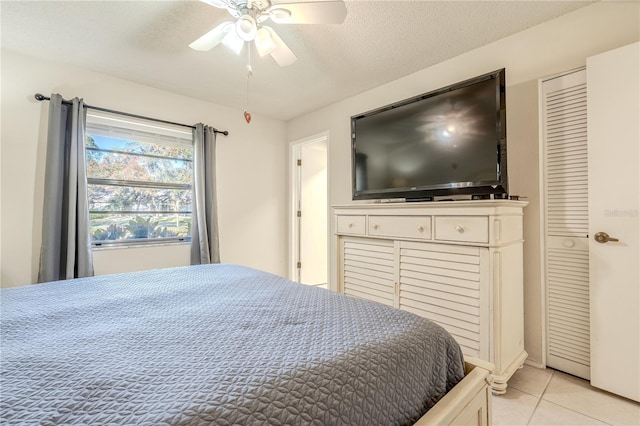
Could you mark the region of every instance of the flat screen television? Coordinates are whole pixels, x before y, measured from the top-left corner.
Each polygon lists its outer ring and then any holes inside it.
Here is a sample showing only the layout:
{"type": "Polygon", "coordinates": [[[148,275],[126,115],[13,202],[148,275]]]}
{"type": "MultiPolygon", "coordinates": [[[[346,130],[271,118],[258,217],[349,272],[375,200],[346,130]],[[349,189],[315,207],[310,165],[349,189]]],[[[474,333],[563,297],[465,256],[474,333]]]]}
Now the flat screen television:
{"type": "Polygon", "coordinates": [[[503,198],[508,192],[506,139],[505,70],[501,69],[427,93],[351,117],[352,153],[352,190],[354,200],[371,199],[403,199],[407,201],[430,200],[437,196],[468,195],[484,198],[503,198]]]}

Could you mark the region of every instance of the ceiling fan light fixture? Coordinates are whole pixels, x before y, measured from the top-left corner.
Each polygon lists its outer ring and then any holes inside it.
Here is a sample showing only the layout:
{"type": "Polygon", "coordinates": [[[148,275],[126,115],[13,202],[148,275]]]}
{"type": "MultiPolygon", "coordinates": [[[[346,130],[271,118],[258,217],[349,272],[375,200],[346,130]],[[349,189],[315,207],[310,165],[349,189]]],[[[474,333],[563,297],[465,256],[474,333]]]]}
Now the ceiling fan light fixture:
{"type": "Polygon", "coordinates": [[[256,35],[257,31],[257,22],[251,15],[246,14],[237,19],[236,26],[236,30],[238,37],[245,41],[250,41],[254,39],[256,35]]]}
{"type": "Polygon", "coordinates": [[[232,31],[228,31],[227,35],[223,38],[222,43],[224,45],[234,52],[237,56],[241,51],[245,41],[238,36],[235,31],[231,30],[232,31]]]}
{"type": "Polygon", "coordinates": [[[276,44],[272,37],[270,32],[265,28],[260,28],[257,32],[254,42],[257,50],[260,56],[262,57],[272,52],[276,49],[276,44]]]}

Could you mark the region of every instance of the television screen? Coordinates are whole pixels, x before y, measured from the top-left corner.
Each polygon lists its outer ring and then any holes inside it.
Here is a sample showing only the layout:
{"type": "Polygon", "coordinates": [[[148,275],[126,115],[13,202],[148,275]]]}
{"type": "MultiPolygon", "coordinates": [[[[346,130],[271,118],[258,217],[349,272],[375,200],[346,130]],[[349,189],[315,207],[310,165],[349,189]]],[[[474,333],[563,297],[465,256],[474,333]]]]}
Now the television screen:
{"type": "Polygon", "coordinates": [[[493,193],[506,193],[506,156],[504,132],[504,69],[369,112],[352,117],[353,169],[353,189],[354,199],[375,198],[429,198],[435,195],[493,193]]]}

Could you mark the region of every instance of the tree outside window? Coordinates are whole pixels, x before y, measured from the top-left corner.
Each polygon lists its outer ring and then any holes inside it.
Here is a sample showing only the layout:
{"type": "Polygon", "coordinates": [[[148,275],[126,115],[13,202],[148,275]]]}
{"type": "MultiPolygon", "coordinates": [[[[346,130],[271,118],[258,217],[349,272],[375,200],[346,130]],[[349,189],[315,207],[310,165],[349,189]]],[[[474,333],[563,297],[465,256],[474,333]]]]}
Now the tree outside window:
{"type": "Polygon", "coordinates": [[[193,166],[193,149],[190,134],[183,131],[176,136],[166,129],[159,133],[142,131],[134,125],[128,128],[118,121],[119,126],[105,125],[103,117],[94,118],[87,116],[86,158],[91,235],[93,245],[166,242],[171,241],[190,241],[193,166]]]}

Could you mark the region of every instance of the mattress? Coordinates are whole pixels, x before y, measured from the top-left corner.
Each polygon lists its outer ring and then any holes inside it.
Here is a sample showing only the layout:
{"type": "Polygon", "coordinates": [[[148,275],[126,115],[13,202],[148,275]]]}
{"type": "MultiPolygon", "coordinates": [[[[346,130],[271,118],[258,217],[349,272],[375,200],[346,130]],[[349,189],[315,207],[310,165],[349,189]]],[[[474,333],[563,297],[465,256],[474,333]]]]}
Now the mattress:
{"type": "Polygon", "coordinates": [[[447,332],[431,321],[387,306],[292,282],[275,275],[240,266],[222,264],[165,269],[47,283],[1,290],[0,418],[3,424],[58,424],[241,425],[260,424],[283,425],[393,425],[412,424],[463,378],[463,359],[459,346],[447,332]]]}

